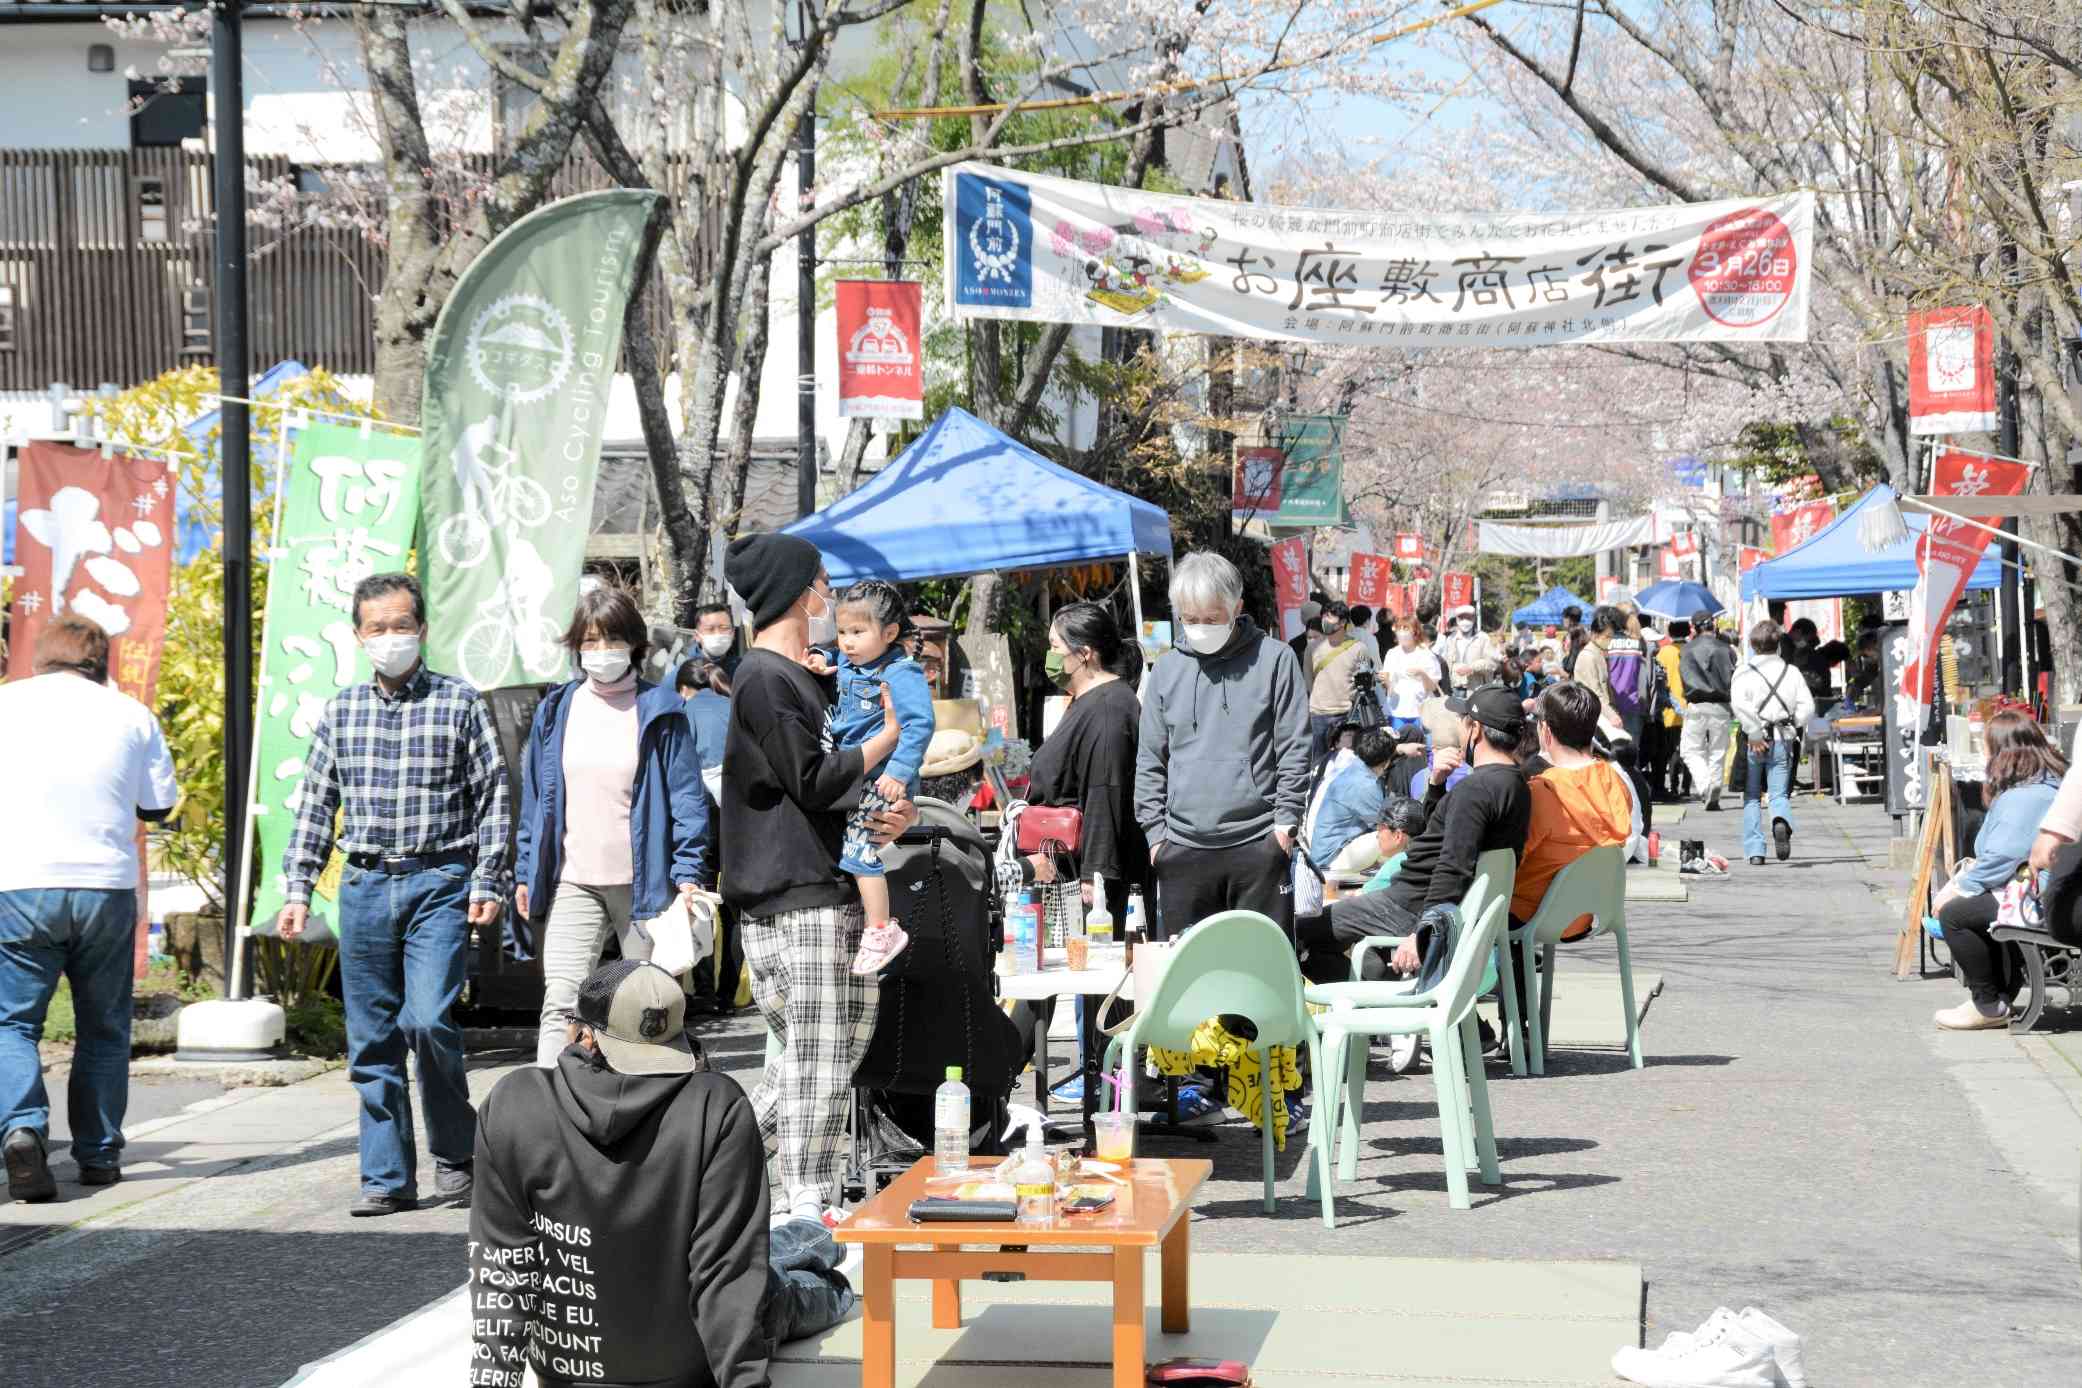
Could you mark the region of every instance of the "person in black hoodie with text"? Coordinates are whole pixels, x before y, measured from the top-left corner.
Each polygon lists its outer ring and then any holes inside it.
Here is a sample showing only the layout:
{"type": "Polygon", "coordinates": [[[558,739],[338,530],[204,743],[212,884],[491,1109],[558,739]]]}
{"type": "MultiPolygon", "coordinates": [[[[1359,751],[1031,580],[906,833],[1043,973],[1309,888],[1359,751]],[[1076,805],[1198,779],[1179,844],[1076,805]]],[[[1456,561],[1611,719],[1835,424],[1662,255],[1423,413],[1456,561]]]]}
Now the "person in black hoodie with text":
{"type": "Polygon", "coordinates": [[[661,1388],[759,1388],[768,1383],[769,1346],[761,1318],[769,1280],[769,1209],[760,1138],[752,1108],[734,1079],[705,1071],[684,1030],[684,999],[676,979],[647,961],[617,960],[583,981],[575,1007],[574,1041],[551,1068],[521,1067],[500,1080],[479,1110],[469,1248],[474,1350],[470,1383],[488,1388],[519,1388],[530,1361],[542,1388],[581,1384],[661,1388]]]}

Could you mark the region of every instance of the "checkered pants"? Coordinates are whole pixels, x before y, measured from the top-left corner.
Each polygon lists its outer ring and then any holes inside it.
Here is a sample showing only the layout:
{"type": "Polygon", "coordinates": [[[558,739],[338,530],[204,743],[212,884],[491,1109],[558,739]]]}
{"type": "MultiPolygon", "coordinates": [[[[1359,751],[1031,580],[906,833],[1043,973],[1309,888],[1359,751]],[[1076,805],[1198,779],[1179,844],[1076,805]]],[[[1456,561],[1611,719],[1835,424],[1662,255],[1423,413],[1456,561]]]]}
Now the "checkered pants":
{"type": "Polygon", "coordinates": [[[853,1076],[870,1045],[879,1001],[878,979],[854,975],[849,969],[864,930],[863,910],[857,906],[812,908],[742,921],[742,937],[754,1000],[767,1026],[784,1049],[767,1067],[750,1098],[784,1199],[805,1187],[814,1187],[828,1204],[836,1198],[841,1180],[853,1076]]]}

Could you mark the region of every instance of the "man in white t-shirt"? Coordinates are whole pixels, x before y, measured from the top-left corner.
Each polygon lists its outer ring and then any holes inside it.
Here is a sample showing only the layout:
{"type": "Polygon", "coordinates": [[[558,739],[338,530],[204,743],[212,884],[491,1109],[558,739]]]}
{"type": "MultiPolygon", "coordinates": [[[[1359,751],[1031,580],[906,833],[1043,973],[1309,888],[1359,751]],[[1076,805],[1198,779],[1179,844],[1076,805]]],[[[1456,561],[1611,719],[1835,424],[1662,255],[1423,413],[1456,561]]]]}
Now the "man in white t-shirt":
{"type": "Polygon", "coordinates": [[[1415,621],[1406,617],[1395,622],[1396,646],[1381,658],[1380,677],[1389,695],[1388,717],[1395,732],[1404,733],[1421,730],[1420,716],[1424,700],[1439,692],[1444,670],[1435,654],[1417,646],[1415,621]]]}
{"type": "Polygon", "coordinates": [[[127,1099],[139,866],[135,839],[138,820],[162,820],[176,803],[174,768],[157,720],[147,708],[107,685],[110,641],[100,626],[69,614],[47,624],[36,645],[34,677],[0,686],[0,766],[6,769],[6,832],[0,835],[0,1131],[10,1194],[16,1201],[48,1201],[57,1193],[47,1159],[49,1104],[37,1051],[47,1010],[61,976],[69,982],[78,1033],[67,1097],[79,1183],[100,1187],[117,1182],[127,1099]]]}

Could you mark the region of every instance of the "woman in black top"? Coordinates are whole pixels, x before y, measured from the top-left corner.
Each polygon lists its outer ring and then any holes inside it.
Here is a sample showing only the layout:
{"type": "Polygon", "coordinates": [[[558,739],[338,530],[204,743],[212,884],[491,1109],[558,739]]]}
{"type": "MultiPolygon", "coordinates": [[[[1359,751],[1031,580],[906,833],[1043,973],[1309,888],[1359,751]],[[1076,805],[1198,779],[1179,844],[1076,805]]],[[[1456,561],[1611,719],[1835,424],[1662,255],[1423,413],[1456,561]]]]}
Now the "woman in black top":
{"type": "MultiPolygon", "coordinates": [[[[1067,806],[1082,810],[1080,841],[1072,846],[1074,869],[1086,883],[1096,874],[1106,879],[1109,912],[1124,928],[1129,888],[1145,885],[1149,872],[1148,844],[1132,809],[1140,711],[1134,683],[1142,665],[1139,646],[1124,639],[1112,615],[1098,604],[1083,602],[1064,607],[1052,621],[1047,669],[1053,682],[1071,697],[1069,709],[1032,759],[1028,804],[1039,806],[1067,806]]],[[[1028,856],[1027,869],[1037,881],[1054,881],[1059,865],[1040,853],[1028,856]]]]}

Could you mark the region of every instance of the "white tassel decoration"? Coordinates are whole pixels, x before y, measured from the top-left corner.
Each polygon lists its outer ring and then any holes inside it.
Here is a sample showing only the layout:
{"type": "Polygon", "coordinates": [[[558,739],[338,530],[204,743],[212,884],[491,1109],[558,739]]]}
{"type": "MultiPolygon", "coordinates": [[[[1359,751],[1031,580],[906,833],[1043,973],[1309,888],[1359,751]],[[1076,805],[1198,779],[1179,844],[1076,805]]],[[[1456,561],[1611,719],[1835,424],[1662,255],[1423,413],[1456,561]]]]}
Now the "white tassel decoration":
{"type": "Polygon", "coordinates": [[[1891,494],[1882,501],[1877,501],[1865,507],[1860,517],[1859,530],[1860,543],[1866,551],[1876,553],[1885,551],[1897,545],[1907,538],[1908,532],[1900,507],[1891,494]]]}

